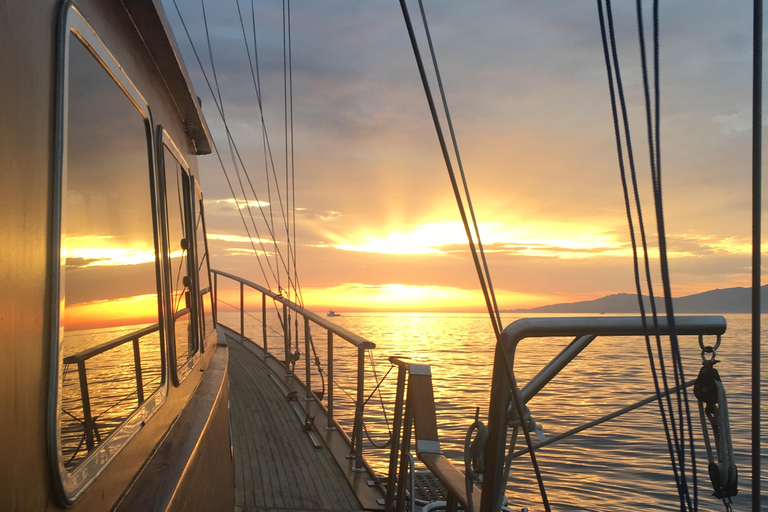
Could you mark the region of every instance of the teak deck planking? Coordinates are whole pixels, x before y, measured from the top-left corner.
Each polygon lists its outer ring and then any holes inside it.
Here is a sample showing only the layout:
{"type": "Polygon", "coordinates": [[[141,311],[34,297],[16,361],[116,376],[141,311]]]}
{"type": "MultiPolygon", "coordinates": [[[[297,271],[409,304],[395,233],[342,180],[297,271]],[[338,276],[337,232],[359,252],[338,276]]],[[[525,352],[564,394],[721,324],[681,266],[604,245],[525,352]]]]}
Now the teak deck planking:
{"type": "Polygon", "coordinates": [[[229,349],[230,410],[235,474],[235,510],[245,512],[277,511],[282,512],[301,511],[334,512],[363,510],[350,485],[328,448],[315,449],[290,404],[270,377],[270,371],[264,363],[249,350],[227,336],[229,349]]]}

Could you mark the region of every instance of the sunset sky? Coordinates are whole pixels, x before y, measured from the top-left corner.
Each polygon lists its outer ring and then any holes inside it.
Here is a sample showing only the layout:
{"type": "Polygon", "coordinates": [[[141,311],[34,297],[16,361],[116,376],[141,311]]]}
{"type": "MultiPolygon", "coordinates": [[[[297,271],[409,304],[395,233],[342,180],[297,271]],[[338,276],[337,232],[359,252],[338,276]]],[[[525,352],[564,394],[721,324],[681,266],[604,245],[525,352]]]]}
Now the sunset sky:
{"type": "MultiPolygon", "coordinates": [[[[424,0],[430,27],[500,306],[509,309],[596,298],[610,293],[634,291],[631,253],[619,177],[605,67],[595,2],[569,0],[542,2],[424,0]]],[[[394,1],[358,1],[291,2],[297,259],[304,302],[316,310],[483,310],[483,302],[398,3],[394,1]]],[[[718,287],[748,286],[750,268],[751,8],[748,2],[663,2],[661,14],[662,164],[673,294],[677,297],[718,287]]],[[[259,111],[235,0],[206,2],[211,43],[227,120],[267,219],[272,202],[278,250],[287,257],[286,238],[274,184],[268,199],[259,111]]],[[[212,265],[277,289],[278,260],[258,204],[243,176],[250,208],[264,246],[255,242],[264,271],[263,275],[215,154],[200,159],[212,265]]],[[[255,1],[256,34],[264,114],[282,199],[286,201],[281,2],[255,1]]],[[[614,5],[622,71],[633,124],[633,141],[643,187],[646,221],[653,226],[634,1],[614,5]]],[[[209,125],[238,196],[243,215],[250,224],[220,117],[171,0],[163,2],[209,125]]],[[[208,75],[212,80],[200,0],[177,0],[208,75]]],[[[253,57],[251,1],[239,0],[253,57]]]]}

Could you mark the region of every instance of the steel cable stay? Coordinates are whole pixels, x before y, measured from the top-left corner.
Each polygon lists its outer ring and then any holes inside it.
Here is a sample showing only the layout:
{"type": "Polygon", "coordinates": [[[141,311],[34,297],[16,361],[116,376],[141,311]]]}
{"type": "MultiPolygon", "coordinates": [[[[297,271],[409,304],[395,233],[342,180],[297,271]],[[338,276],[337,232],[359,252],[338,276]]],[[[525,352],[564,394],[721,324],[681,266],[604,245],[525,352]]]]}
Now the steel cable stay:
{"type": "MultiPolygon", "coordinates": [[[[213,148],[231,194],[254,253],[257,257],[257,261],[259,265],[267,287],[271,289],[267,275],[250,231],[240,206],[240,202],[236,195],[227,171],[215,141],[212,137],[211,141],[213,148]]],[[[210,93],[216,106],[220,116],[224,117],[216,99],[214,91],[203,65],[195,45],[192,39],[183,16],[175,0],[173,2],[185,33],[189,42],[210,93]]],[[[268,254],[262,240],[257,231],[256,238],[261,245],[263,254],[268,254]]],[[[271,270],[271,265],[267,259],[267,262],[274,277],[274,270],[271,270]]],[[[229,137],[229,131],[225,122],[225,130],[229,137]]],[[[249,203],[246,198],[246,205],[249,203]]]]}
{"type": "MultiPolygon", "coordinates": [[[[274,235],[275,231],[270,227],[274,225],[270,203],[270,221],[268,221],[261,204],[254,190],[252,182],[230,130],[223,108],[223,100],[215,74],[215,66],[213,70],[217,93],[214,89],[203,66],[177,4],[174,2],[186,34],[197,60],[204,78],[220,116],[223,121],[231,153],[234,152],[233,160],[241,190],[245,199],[245,206],[248,210],[251,223],[256,231],[256,237],[261,247],[261,251],[266,257],[267,264],[274,279],[278,281],[280,277],[279,266],[277,273],[271,263],[263,240],[258,233],[258,229],[250,209],[250,202],[247,197],[239,172],[242,168],[263,218],[275,246],[275,256],[280,262],[287,275],[289,286],[288,290],[290,300],[290,290],[299,290],[293,295],[297,298],[301,297],[300,289],[298,283],[298,272],[292,278],[289,268],[290,263],[287,264],[277,243],[277,239],[274,235]]],[[[215,142],[212,141],[221,167],[224,173],[237,209],[260,267],[267,286],[271,289],[271,285],[254,243],[253,238],[243,216],[241,205],[235,193],[215,142]]],[[[279,308],[275,305],[276,314],[290,337],[291,327],[289,321],[285,321],[280,313],[279,308]]],[[[207,26],[205,10],[203,8],[203,16],[206,23],[206,36],[209,46],[209,52],[213,67],[213,58],[207,26]]],[[[279,195],[282,209],[282,197],[279,193],[279,183],[274,181],[279,195]]],[[[296,318],[294,332],[298,333],[298,319],[296,318]]],[[[296,338],[296,346],[295,353],[300,354],[298,346],[298,338],[296,338]]],[[[251,13],[254,21],[254,45],[255,43],[255,14],[251,13]]],[[[287,238],[287,244],[291,252],[291,239],[287,238]]],[[[267,140],[266,127],[263,127],[265,141],[267,140]]],[[[270,160],[271,158],[271,146],[267,146],[270,160]]],[[[279,291],[282,295],[283,287],[278,284],[279,291]]],[[[261,94],[259,93],[256,98],[261,103],[261,94]]],[[[258,61],[257,61],[256,73],[258,78],[258,61]]],[[[287,222],[286,214],[283,214],[284,221],[287,222]]],[[[243,38],[247,47],[247,38],[243,38]]],[[[258,91],[258,79],[257,81],[257,93],[258,91]]]]}
{"type": "MultiPolygon", "coordinates": [[[[258,232],[255,220],[252,213],[250,205],[240,173],[240,167],[242,169],[263,219],[267,227],[269,233],[273,240],[275,240],[275,236],[268,223],[263,208],[254,188],[246,167],[241,157],[229,128],[224,109],[224,104],[218,80],[212,49],[205,5],[205,0],[201,0],[204,26],[212,73],[216,89],[216,93],[213,98],[225,127],[225,131],[232,161],[241,191],[245,200],[245,206],[265,255],[269,267],[277,281],[279,287],[279,280],[280,274],[278,265],[276,276],[268,257],[268,253],[264,247],[258,232]]],[[[282,261],[282,257],[276,245],[276,253],[275,257],[282,261]]],[[[284,260],[282,265],[286,266],[284,260]]]]}
{"type": "MultiPolygon", "coordinates": [[[[256,36],[256,29],[254,0],[251,0],[251,13],[253,45],[253,56],[251,56],[250,48],[247,38],[240,4],[240,0],[236,0],[236,4],[251,75],[256,96],[260,119],[262,135],[262,142],[264,154],[265,176],[268,201],[270,206],[269,211],[271,233],[275,231],[273,214],[270,178],[270,169],[275,180],[276,186],[276,191],[281,213],[284,213],[282,196],[277,179],[272,150],[263,110],[262,96],[260,79],[258,55],[258,48],[256,36]]],[[[273,239],[276,253],[277,251],[276,245],[277,241],[273,239]]],[[[286,222],[285,216],[283,221],[286,222]]]]}
{"type": "MultiPolygon", "coordinates": [[[[499,342],[502,326],[493,288],[489,278],[488,266],[480,242],[480,230],[473,231],[469,223],[467,212],[453,167],[452,159],[449,153],[431,89],[406,2],[406,0],[400,0],[401,8],[416,62],[436,132],[467,238],[468,243],[497,342],[499,342]]],[[[510,385],[511,394],[518,416],[524,417],[522,399],[513,371],[506,365],[506,375],[510,385]]],[[[551,510],[540,469],[534,452],[531,448],[530,455],[544,508],[547,512],[551,510]]],[[[434,48],[431,43],[431,38],[428,38],[434,71],[440,85],[440,75],[434,48]]],[[[523,420],[521,427],[528,446],[532,447],[532,440],[527,426],[523,420]]],[[[442,85],[440,89],[446,118],[450,117],[442,85]]],[[[422,5],[419,1],[420,11],[425,27],[429,25],[422,5]]],[[[455,133],[451,130],[451,138],[456,150],[458,146],[456,140],[455,133]]],[[[469,192],[465,177],[462,171],[464,191],[469,192]]],[[[467,193],[466,200],[471,211],[471,202],[467,193]]],[[[473,226],[477,226],[472,212],[473,226]]]]}
{"type": "MultiPolygon", "coordinates": [[[[273,241],[276,240],[267,220],[262,205],[254,191],[253,186],[239,150],[230,130],[222,106],[217,98],[217,95],[206,72],[194,43],[176,1],[174,0],[174,4],[181,21],[186,35],[198,63],[211,96],[222,120],[228,140],[231,143],[239,165],[243,168],[246,178],[255,197],[257,205],[267,226],[267,228],[273,241]]],[[[251,233],[246,224],[242,212],[242,208],[233,188],[217,147],[214,140],[212,142],[229,187],[242,221],[244,225],[252,246],[254,246],[251,233]]],[[[284,269],[287,269],[285,261],[282,257],[280,249],[276,246],[276,256],[281,262],[284,269]]],[[[257,234],[257,238],[262,250],[265,255],[269,254],[264,246],[262,238],[257,234]]],[[[262,268],[262,272],[269,287],[271,288],[259,258],[259,263],[262,268]]],[[[244,207],[249,209],[250,215],[250,201],[246,198],[244,207]]],[[[267,257],[267,263],[271,270],[272,266],[267,257]]],[[[276,280],[277,275],[274,270],[271,271],[276,280]]],[[[254,248],[254,253],[258,256],[258,250],[254,248]]],[[[255,224],[252,218],[252,223],[257,232],[255,224]]],[[[244,197],[246,195],[243,190],[244,197]]],[[[243,189],[242,182],[241,189],[243,189]]]]}

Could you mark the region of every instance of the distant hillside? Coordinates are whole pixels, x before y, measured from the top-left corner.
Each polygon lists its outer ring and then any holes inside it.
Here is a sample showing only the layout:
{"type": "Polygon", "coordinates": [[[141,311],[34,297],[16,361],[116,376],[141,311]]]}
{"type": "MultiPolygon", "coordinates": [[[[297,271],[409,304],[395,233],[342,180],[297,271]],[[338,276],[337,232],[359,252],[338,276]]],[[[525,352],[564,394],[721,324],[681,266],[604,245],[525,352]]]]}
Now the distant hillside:
{"type": "MultiPolygon", "coordinates": [[[[751,313],[751,288],[735,287],[726,289],[718,289],[674,299],[675,313],[701,314],[751,313]]],[[[637,314],[639,310],[636,294],[618,293],[590,301],[550,305],[529,309],[519,309],[505,311],[513,313],[618,313],[637,314]]],[[[761,286],[761,305],[763,314],[768,312],[768,285],[761,286]]],[[[656,296],[655,301],[660,312],[665,312],[663,300],[656,296]]],[[[650,299],[644,295],[644,300],[647,311],[650,311],[650,299]]]]}

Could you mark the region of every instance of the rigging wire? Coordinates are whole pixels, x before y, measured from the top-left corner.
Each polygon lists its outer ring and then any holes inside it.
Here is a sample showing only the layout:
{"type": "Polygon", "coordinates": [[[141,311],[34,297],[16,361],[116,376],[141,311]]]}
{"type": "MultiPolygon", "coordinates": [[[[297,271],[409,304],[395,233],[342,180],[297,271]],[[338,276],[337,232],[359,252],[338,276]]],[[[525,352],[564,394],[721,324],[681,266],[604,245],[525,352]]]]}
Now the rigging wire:
{"type": "Polygon", "coordinates": [[[761,265],[762,161],[761,147],[762,143],[762,85],[763,5],[762,0],[754,0],[753,7],[753,71],[752,126],[752,288],[752,337],[751,350],[752,370],[751,374],[752,384],[752,422],[751,426],[752,434],[751,444],[752,462],[752,511],[757,512],[761,509],[761,349],[761,265]]]}
{"type": "MultiPolygon", "coordinates": [[[[271,286],[262,262],[253,240],[251,233],[240,206],[240,202],[237,197],[215,141],[212,137],[211,142],[231,194],[249,240],[267,286],[271,290],[271,286]]],[[[181,22],[183,28],[204,78],[209,91],[220,116],[225,125],[225,130],[230,137],[231,135],[225,118],[216,98],[214,91],[201,60],[198,52],[176,0],[173,0],[174,5],[181,22]]],[[[261,246],[263,254],[267,254],[261,237],[256,231],[256,238],[261,246]]],[[[274,277],[274,271],[267,261],[271,271],[274,277]]],[[[248,203],[247,197],[245,200],[247,207],[248,203]]]]}
{"type": "MultiPolygon", "coordinates": [[[[202,73],[208,89],[211,94],[213,101],[222,120],[228,140],[231,140],[239,165],[244,169],[247,175],[247,170],[239,150],[230,129],[223,111],[223,107],[217,99],[217,93],[215,92],[206,72],[182,15],[175,0],[173,0],[187,37],[202,73]]],[[[254,191],[251,182],[251,188],[262,216],[266,224],[266,217],[262,205],[254,191]]],[[[233,189],[230,183],[230,188],[239,210],[241,209],[233,189]]],[[[262,253],[268,254],[263,245],[263,240],[257,235],[257,237],[262,247],[262,253]]],[[[274,239],[274,235],[267,222],[267,229],[271,237],[274,239]]],[[[250,209],[250,202],[245,198],[245,207],[250,209]]],[[[229,180],[225,169],[223,169],[229,184],[229,180]]],[[[223,164],[219,157],[220,163],[223,168],[223,164]]],[[[285,269],[285,262],[281,260],[285,269]]],[[[212,141],[215,149],[215,141],[212,141]]],[[[216,150],[217,156],[219,155],[218,150],[216,150]]],[[[278,247],[277,252],[280,252],[278,247]]]]}
{"type": "MultiPolygon", "coordinates": [[[[679,387],[685,380],[675,321],[671,291],[669,266],[668,262],[662,192],[660,133],[659,46],[659,31],[658,0],[653,1],[654,115],[651,114],[651,107],[645,51],[645,39],[643,34],[642,11],[642,0],[637,0],[638,26],[640,37],[641,58],[646,106],[646,112],[651,169],[657,225],[662,285],[667,319],[675,385],[679,387]]],[[[698,490],[692,420],[687,390],[683,386],[682,393],[676,393],[680,441],[677,448],[680,468],[680,479],[684,488],[688,507],[697,510],[698,506],[698,490]],[[693,489],[693,504],[691,504],[687,487],[685,449],[686,426],[690,453],[691,473],[693,489]]]]}
{"type": "MultiPolygon", "coordinates": [[[[264,154],[264,164],[267,195],[269,206],[269,220],[268,224],[270,233],[275,233],[272,200],[272,189],[270,181],[270,169],[277,184],[277,179],[271,145],[264,115],[258,56],[258,48],[256,34],[256,28],[254,0],[251,0],[251,13],[253,45],[253,58],[250,51],[240,4],[240,0],[235,0],[246,52],[258,107],[262,136],[262,147],[264,154]]],[[[283,200],[279,185],[275,186],[281,213],[283,210],[283,200]]],[[[279,253],[276,237],[272,236],[275,258],[277,258],[279,253]]]]}
{"type": "MultiPolygon", "coordinates": [[[[467,213],[457,181],[431,90],[407,6],[405,0],[400,0],[402,12],[428,104],[447,169],[472,256],[480,283],[497,342],[499,342],[502,327],[492,285],[485,277],[488,272],[487,261],[482,257],[485,270],[481,264],[479,255],[467,217],[467,213]]],[[[521,421],[521,427],[530,450],[530,455],[545,510],[549,512],[550,508],[546,491],[540,469],[535,454],[530,433],[525,421],[521,421]]],[[[520,418],[524,418],[522,399],[514,374],[507,365],[506,370],[517,414],[520,418]]],[[[439,71],[433,45],[429,44],[435,73],[439,78],[439,71]]],[[[420,1],[420,9],[424,24],[428,26],[423,6],[420,1]]],[[[448,117],[447,105],[444,90],[440,87],[444,106],[448,117]]],[[[452,139],[456,148],[455,132],[451,131],[452,139]]],[[[479,230],[473,234],[480,240],[479,230]]],[[[469,191],[464,180],[465,191],[469,191]]]]}
{"type": "Polygon", "coordinates": [[[674,475],[681,503],[681,510],[696,510],[698,505],[696,472],[691,420],[686,391],[679,385],[684,379],[673,314],[669,281],[669,270],[667,262],[660,174],[660,140],[658,40],[658,4],[654,2],[654,83],[655,117],[651,115],[651,108],[642,22],[641,2],[637,0],[637,15],[644,83],[645,102],[652,178],[662,265],[661,269],[665,303],[668,319],[674,376],[677,386],[682,392],[676,393],[678,422],[675,421],[675,409],[669,396],[670,390],[666,374],[649,263],[648,252],[632,150],[630,132],[617,52],[610,0],[605,0],[611,44],[611,52],[609,56],[603,12],[602,0],[597,3],[610,92],[619,164],[633,251],[635,280],[642,319],[645,328],[646,345],[674,475]],[[612,55],[623,118],[627,151],[643,248],[644,262],[659,361],[659,368],[666,398],[666,411],[663,401],[645,314],[640,283],[637,247],[625,173],[624,163],[610,55],[612,55]],[[685,431],[688,427],[694,497],[692,503],[685,470],[685,431]]]}

